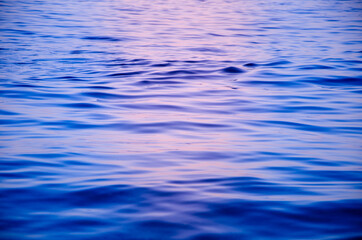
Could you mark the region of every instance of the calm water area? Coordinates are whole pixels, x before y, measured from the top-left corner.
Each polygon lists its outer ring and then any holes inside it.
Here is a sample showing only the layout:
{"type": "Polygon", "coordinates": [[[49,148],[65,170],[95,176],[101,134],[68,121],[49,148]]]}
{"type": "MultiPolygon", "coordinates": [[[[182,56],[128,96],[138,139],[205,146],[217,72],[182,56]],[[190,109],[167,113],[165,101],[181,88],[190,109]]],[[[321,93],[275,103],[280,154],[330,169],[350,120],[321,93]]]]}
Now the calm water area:
{"type": "Polygon", "coordinates": [[[9,240],[280,240],[356,240],[362,238],[362,111],[362,0],[118,0],[0,0],[0,220],[0,240],[9,240]]]}

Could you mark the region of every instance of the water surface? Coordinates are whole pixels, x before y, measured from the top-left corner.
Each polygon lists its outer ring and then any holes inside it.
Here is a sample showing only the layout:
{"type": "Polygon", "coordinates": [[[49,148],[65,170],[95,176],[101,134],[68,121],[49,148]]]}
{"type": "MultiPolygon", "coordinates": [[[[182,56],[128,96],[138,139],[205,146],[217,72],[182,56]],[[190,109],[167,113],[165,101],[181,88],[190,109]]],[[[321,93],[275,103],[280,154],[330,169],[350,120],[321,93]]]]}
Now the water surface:
{"type": "Polygon", "coordinates": [[[102,0],[4,0],[0,2],[1,142],[0,238],[6,240],[97,240],[230,239],[358,239],[362,237],[361,202],[361,77],[362,59],[361,42],[362,2],[355,0],[340,1],[312,0],[301,1],[233,0],[102,0]]]}

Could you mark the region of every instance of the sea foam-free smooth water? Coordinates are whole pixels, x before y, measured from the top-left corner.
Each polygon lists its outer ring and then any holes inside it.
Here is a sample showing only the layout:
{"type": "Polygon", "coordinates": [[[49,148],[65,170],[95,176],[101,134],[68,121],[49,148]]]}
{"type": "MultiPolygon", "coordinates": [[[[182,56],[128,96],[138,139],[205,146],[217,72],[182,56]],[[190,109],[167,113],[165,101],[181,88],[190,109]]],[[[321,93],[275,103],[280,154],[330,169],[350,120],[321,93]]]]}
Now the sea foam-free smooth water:
{"type": "Polygon", "coordinates": [[[304,1],[262,0],[103,0],[4,0],[0,2],[1,140],[0,240],[155,240],[182,239],[192,240],[315,239],[358,239],[361,235],[361,118],[361,58],[362,2],[355,0],[344,1],[308,0],[304,1]]]}

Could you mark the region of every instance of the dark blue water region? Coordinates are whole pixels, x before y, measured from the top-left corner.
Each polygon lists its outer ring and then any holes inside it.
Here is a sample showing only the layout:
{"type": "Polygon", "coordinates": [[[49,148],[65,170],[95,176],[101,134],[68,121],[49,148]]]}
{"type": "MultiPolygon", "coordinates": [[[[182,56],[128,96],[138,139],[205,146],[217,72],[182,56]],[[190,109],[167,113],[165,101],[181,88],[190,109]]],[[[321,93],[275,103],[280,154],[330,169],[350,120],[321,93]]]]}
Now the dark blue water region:
{"type": "Polygon", "coordinates": [[[269,1],[263,0],[131,0],[1,0],[0,5],[0,180],[0,240],[201,240],[254,240],[307,240],[356,240],[362,238],[361,109],[362,78],[361,23],[362,2],[358,0],[269,1]]]}

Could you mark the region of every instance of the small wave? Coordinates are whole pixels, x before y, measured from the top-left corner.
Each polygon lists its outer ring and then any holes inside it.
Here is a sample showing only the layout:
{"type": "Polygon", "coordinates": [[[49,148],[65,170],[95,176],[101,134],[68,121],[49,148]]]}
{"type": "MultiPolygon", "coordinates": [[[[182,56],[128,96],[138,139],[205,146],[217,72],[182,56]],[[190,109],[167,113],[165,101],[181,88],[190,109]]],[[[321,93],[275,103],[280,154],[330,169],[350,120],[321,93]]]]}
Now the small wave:
{"type": "Polygon", "coordinates": [[[252,81],[245,81],[241,83],[250,85],[254,86],[263,85],[267,86],[284,87],[303,87],[303,85],[305,84],[294,81],[271,81],[273,80],[267,81],[256,80],[252,81]]]}
{"type": "Polygon", "coordinates": [[[88,37],[84,37],[81,39],[88,40],[103,41],[113,42],[117,42],[122,41],[122,39],[113,37],[105,36],[86,36],[88,37]]]}
{"type": "Polygon", "coordinates": [[[176,81],[164,80],[159,81],[155,80],[141,80],[143,81],[139,81],[134,84],[141,85],[153,85],[157,84],[164,85],[166,84],[167,85],[182,84],[184,82],[180,81],[176,81]]]}
{"type": "Polygon", "coordinates": [[[309,79],[303,80],[306,82],[320,85],[333,86],[361,86],[362,84],[362,78],[346,77],[332,78],[314,77],[309,79]]]}
{"type": "Polygon", "coordinates": [[[88,103],[70,103],[68,104],[63,104],[59,105],[67,108],[87,109],[90,109],[101,108],[101,106],[96,104],[88,103]]]}
{"type": "Polygon", "coordinates": [[[115,73],[107,75],[107,76],[114,77],[130,76],[134,75],[138,75],[144,73],[144,71],[137,71],[135,72],[125,72],[115,73]]]}
{"type": "Polygon", "coordinates": [[[239,68],[235,67],[227,67],[220,70],[227,73],[241,73],[245,72],[245,71],[239,68]]]}

